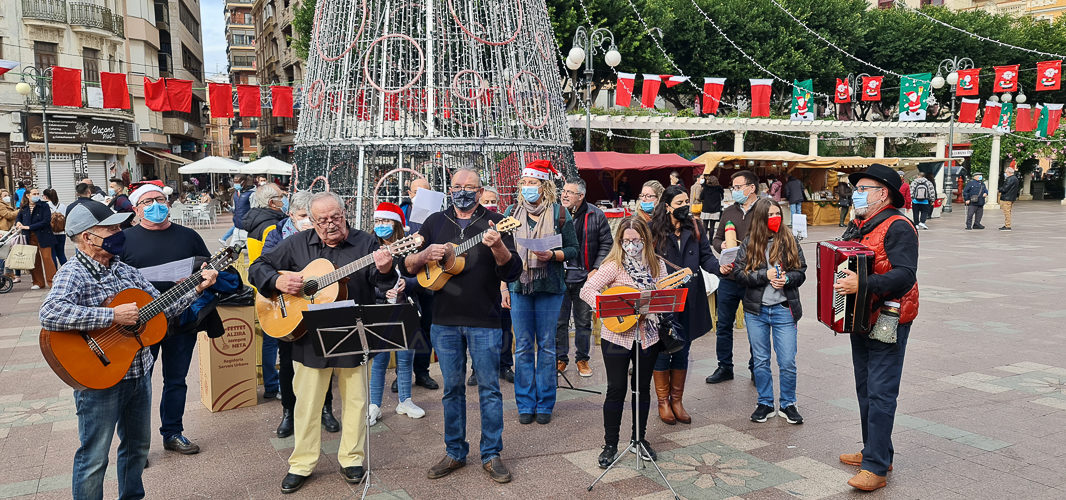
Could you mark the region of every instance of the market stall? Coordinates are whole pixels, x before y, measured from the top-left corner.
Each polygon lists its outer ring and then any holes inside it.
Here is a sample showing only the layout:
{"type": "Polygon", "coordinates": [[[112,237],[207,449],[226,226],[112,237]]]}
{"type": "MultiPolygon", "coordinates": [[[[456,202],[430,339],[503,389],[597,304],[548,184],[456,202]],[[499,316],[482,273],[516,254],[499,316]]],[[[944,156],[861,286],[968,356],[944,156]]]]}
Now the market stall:
{"type": "Polygon", "coordinates": [[[689,161],[676,154],[631,154],[612,152],[576,152],[574,155],[579,174],[587,185],[586,200],[592,203],[604,201],[616,207],[622,202],[629,202],[636,198],[644,182],[656,179],[664,185],[668,185],[669,172],[674,171],[680,173],[684,185],[689,188],[704,168],[702,164],[689,161]]]}

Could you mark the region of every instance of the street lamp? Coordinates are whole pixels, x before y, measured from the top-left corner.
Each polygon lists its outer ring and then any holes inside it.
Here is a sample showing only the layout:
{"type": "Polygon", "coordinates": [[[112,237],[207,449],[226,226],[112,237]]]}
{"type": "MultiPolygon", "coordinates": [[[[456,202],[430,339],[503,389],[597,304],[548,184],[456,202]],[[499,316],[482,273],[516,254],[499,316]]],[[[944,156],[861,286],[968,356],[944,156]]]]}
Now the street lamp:
{"type": "Polygon", "coordinates": [[[575,33],[573,46],[568,55],[565,63],[567,68],[575,72],[585,63],[584,73],[587,83],[585,104],[586,112],[586,137],[585,152],[591,152],[591,94],[593,82],[593,64],[597,50],[602,51],[605,44],[609,44],[604,56],[604,61],[606,65],[614,69],[621,61],[621,56],[616,47],[613,33],[606,28],[597,28],[591,31],[587,30],[585,26],[579,26],[575,33]]]}
{"type": "Polygon", "coordinates": [[[42,69],[32,66],[28,66],[23,69],[22,80],[16,84],[16,92],[20,95],[27,98],[27,125],[29,113],[29,101],[28,97],[32,91],[36,89],[36,96],[42,108],[42,122],[48,189],[52,188],[52,179],[50,159],[48,122],[47,108],[50,97],[48,93],[52,76],[52,67],[42,69]],[[26,76],[30,77],[31,82],[26,81],[26,76]]]}
{"type": "Polygon", "coordinates": [[[949,123],[948,154],[948,180],[945,184],[945,193],[946,197],[943,212],[948,213],[952,212],[951,202],[952,198],[951,191],[955,184],[955,176],[953,168],[953,153],[954,135],[953,130],[955,118],[955,100],[960,70],[970,69],[974,67],[972,59],[955,57],[941,61],[936,75],[930,84],[937,89],[943,88],[945,84],[950,86],[951,113],[949,123]],[[946,77],[942,75],[946,72],[946,77]]]}

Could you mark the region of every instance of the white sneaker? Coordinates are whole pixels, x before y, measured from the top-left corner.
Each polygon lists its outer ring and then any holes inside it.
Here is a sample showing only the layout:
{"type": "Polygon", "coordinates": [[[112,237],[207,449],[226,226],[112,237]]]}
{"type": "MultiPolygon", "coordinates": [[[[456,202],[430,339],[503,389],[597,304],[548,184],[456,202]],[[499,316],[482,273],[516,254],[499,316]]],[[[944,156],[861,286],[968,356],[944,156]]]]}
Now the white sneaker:
{"type": "Polygon", "coordinates": [[[369,425],[372,426],[376,425],[381,415],[381,410],[379,406],[374,404],[369,404],[369,425]]]}
{"type": "Polygon", "coordinates": [[[414,403],[410,397],[397,405],[396,410],[396,414],[406,415],[411,418],[418,419],[425,416],[425,411],[414,403]]]}
{"type": "Polygon", "coordinates": [[[30,289],[31,290],[37,290],[41,289],[41,287],[37,285],[32,285],[30,289]]]}
{"type": "Polygon", "coordinates": [[[919,226],[922,229],[928,229],[927,225],[924,223],[920,223],[919,226]]]}

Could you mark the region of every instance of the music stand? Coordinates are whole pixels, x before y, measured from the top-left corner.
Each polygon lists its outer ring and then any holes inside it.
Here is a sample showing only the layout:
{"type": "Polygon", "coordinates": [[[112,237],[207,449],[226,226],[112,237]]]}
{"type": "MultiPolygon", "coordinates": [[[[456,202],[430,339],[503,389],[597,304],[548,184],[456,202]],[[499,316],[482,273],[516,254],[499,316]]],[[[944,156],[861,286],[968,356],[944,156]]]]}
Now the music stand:
{"type": "Polygon", "coordinates": [[[303,322],[308,331],[314,331],[317,339],[316,351],[326,358],[330,358],[363,354],[363,365],[367,367],[364,386],[366,403],[365,428],[366,439],[364,464],[365,482],[361,498],[365,498],[371,485],[371,457],[369,401],[370,389],[370,373],[369,366],[371,354],[400,351],[417,348],[426,343],[420,332],[420,324],[417,310],[413,303],[370,305],[356,305],[351,299],[334,303],[313,305],[304,314],[303,322]]]}
{"type": "MultiPolygon", "coordinates": [[[[683,311],[688,291],[687,287],[677,289],[653,290],[610,295],[598,295],[596,299],[597,314],[601,317],[618,317],[656,313],[674,313],[683,311]]],[[[675,500],[679,500],[678,495],[643,443],[644,438],[638,422],[640,383],[640,351],[643,344],[642,334],[639,327],[635,335],[634,378],[637,383],[633,384],[631,402],[634,437],[627,448],[619,453],[601,475],[588,486],[587,490],[592,491],[593,487],[629,452],[636,454],[641,468],[647,467],[641,457],[642,450],[673,494],[675,500]]]]}

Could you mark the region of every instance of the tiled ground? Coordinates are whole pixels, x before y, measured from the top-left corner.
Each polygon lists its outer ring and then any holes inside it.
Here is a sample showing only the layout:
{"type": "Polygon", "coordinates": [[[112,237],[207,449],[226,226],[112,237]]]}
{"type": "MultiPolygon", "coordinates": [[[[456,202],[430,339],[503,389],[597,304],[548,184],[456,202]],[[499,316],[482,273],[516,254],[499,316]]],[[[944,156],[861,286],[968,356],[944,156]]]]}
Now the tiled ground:
{"type": "MultiPolygon", "coordinates": [[[[745,371],[732,382],[710,387],[702,380],[714,367],[714,343],[710,335],[695,342],[685,402],[695,421],[690,425],[666,426],[653,417],[648,437],[660,455],[659,465],[680,496],[691,499],[746,498],[1065,498],[1066,490],[1066,335],[1059,326],[1065,316],[1061,224],[1066,210],[1056,202],[1030,202],[1017,205],[1014,232],[964,231],[959,213],[935,221],[921,235],[921,311],[911,336],[895,434],[896,462],[887,488],[866,496],[855,493],[845,483],[855,469],[840,464],[835,456],[861,448],[847,338],[831,334],[814,319],[814,280],[802,288],[808,314],[800,323],[798,403],[807,423],[794,427],[777,418],[760,425],[747,420],[756,400],[745,371]]],[[[476,465],[476,450],[471,456],[471,465],[447,478],[429,482],[423,474],[443,453],[440,393],[416,388],[413,397],[429,414],[419,421],[394,414],[395,397],[386,391],[385,416],[373,431],[374,498],[670,498],[654,468],[638,468],[634,456],[627,457],[590,492],[585,489],[601,472],[594,464],[602,441],[601,396],[561,390],[553,422],[549,426],[518,425],[511,386],[505,383],[504,455],[515,475],[513,484],[493,484],[476,465]]],[[[71,392],[44,364],[37,346],[37,310],[44,293],[29,291],[25,281],[0,299],[0,484],[0,497],[68,498],[77,431],[71,392]]],[[[196,367],[192,368],[185,433],[203,447],[199,456],[181,456],[164,451],[156,440],[145,475],[149,498],[276,498],[293,440],[272,437],[281,413],[278,401],[212,415],[199,402],[196,367]]],[[[312,480],[296,496],[308,498],[352,498],[362,492],[343,483],[334,455],[340,435],[324,436],[324,454],[312,480]]],[[[570,377],[578,386],[602,390],[606,380],[595,352],[593,378],[570,377]]],[[[477,446],[476,391],[471,391],[469,425],[474,450],[477,446]]],[[[840,232],[835,228],[812,228],[810,241],[833,238],[840,232]]],[[[738,363],[743,364],[747,337],[738,329],[738,363]]],[[[114,473],[110,470],[105,495],[116,495],[114,473]]],[[[999,227],[999,212],[988,212],[986,226],[999,227]]],[[[222,232],[217,228],[200,231],[210,243],[222,232]]],[[[813,243],[802,245],[812,263],[813,243]]]]}

